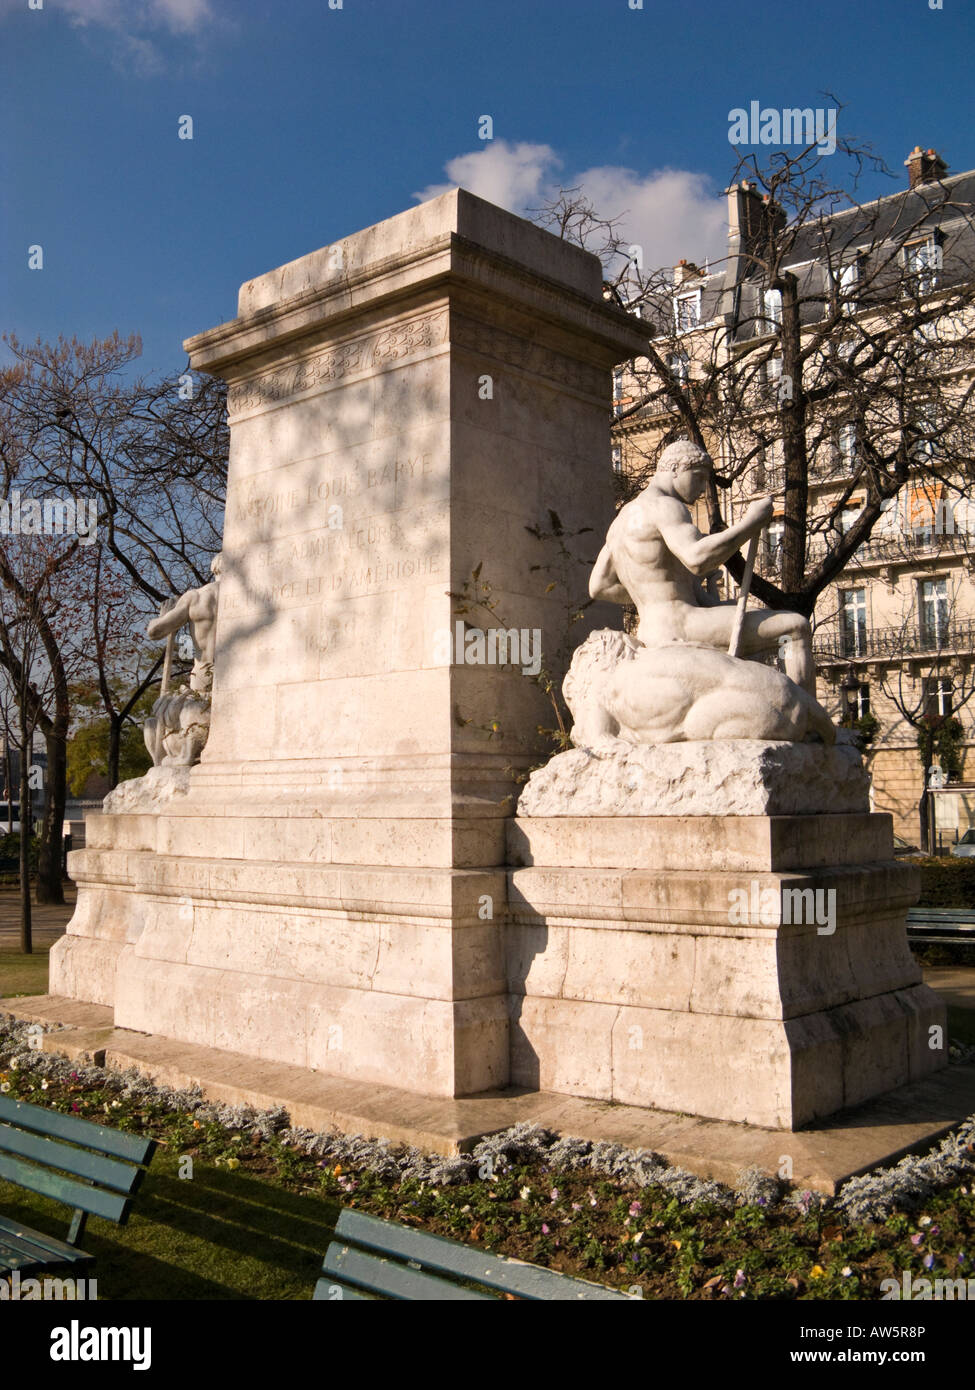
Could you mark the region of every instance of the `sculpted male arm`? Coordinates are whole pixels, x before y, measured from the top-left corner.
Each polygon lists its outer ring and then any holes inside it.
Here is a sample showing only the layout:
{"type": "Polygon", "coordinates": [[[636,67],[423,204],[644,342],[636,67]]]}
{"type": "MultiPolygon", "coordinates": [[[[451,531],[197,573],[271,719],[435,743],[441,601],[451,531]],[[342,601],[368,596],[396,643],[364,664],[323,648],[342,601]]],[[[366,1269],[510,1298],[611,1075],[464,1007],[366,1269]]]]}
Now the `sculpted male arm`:
{"type": "Polygon", "coordinates": [[[615,564],[612,553],[608,545],[604,545],[598,557],[589,580],[589,592],[592,599],[604,600],[626,605],[633,603],[629,594],[620,582],[615,569],[615,564]]]}
{"type": "Polygon", "coordinates": [[[176,632],[189,621],[191,604],[198,591],[190,590],[179,598],[173,606],[156,618],[151,620],[147,628],[147,636],[152,640],[158,640],[176,632]]]}
{"type": "Polygon", "coordinates": [[[663,496],[655,500],[654,521],[667,547],[692,575],[701,578],[708,575],[740,549],[744,541],[760,531],[771,518],[773,510],[771,498],[759,499],[751,504],[740,521],[718,533],[703,535],[692,521],[688,508],[676,499],[663,496]]]}

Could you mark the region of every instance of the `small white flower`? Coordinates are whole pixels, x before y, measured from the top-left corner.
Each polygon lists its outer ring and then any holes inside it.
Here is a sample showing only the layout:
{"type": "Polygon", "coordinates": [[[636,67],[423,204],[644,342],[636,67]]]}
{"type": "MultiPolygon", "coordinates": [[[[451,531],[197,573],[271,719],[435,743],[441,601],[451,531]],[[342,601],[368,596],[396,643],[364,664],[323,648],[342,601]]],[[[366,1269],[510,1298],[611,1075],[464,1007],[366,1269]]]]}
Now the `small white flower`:
{"type": "Polygon", "coordinates": [[[0,1092],[5,1093],[9,1092],[11,1088],[10,1083],[5,1082],[5,1083],[0,1084],[0,1092]]]}
{"type": "Polygon", "coordinates": [[[527,1201],[529,1198],[532,1190],[526,1185],[521,1188],[519,1194],[522,1201],[527,1201]]]}

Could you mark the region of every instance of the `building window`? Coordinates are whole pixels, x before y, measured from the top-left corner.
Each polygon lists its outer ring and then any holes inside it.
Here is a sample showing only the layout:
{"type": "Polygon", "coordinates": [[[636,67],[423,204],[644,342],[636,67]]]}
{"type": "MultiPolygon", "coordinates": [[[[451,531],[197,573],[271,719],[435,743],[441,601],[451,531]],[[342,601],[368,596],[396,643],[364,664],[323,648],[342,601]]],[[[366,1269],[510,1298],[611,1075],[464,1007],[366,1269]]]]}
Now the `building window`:
{"type": "Polygon", "coordinates": [[[840,460],[845,464],[852,464],[856,457],[857,450],[856,429],[854,423],[847,423],[840,428],[837,435],[837,450],[840,460]]]}
{"type": "Polygon", "coordinates": [[[671,355],[668,363],[670,370],[680,387],[686,387],[689,382],[689,356],[683,352],[678,352],[671,355]]]}
{"type": "Polygon", "coordinates": [[[837,287],[841,312],[845,314],[855,314],[859,308],[859,302],[857,298],[857,288],[860,278],[860,268],[858,260],[852,260],[841,266],[837,279],[837,287]]]}
{"type": "Polygon", "coordinates": [[[840,590],[841,647],[843,656],[864,656],[867,652],[867,608],[865,587],[840,590]]]}
{"type": "Polygon", "coordinates": [[[948,618],[948,604],[947,579],[940,579],[921,581],[919,588],[920,628],[921,645],[926,649],[940,649],[947,640],[948,618]]]}
{"type": "Polygon", "coordinates": [[[911,289],[919,295],[925,295],[937,287],[942,263],[941,247],[934,236],[906,243],[903,251],[905,268],[907,272],[911,289]]]}
{"type": "Polygon", "coordinates": [[[919,403],[915,425],[915,438],[911,448],[911,457],[914,462],[922,464],[935,458],[937,436],[940,426],[940,412],[936,402],[927,401],[919,403]]]}
{"type": "Polygon", "coordinates": [[[828,271],[832,295],[832,302],[827,304],[825,311],[827,315],[833,310],[845,315],[855,315],[860,307],[857,290],[860,280],[860,261],[858,256],[828,271]]]}
{"type": "Polygon", "coordinates": [[[765,547],[767,564],[771,568],[777,568],[781,566],[783,544],[784,540],[784,521],[776,519],[772,519],[765,532],[765,547]]]}
{"type": "Polygon", "coordinates": [[[612,465],[614,472],[620,473],[622,470],[622,447],[619,445],[614,445],[611,451],[612,465]]]}
{"type": "Polygon", "coordinates": [[[870,713],[870,684],[860,683],[843,688],[844,718],[853,721],[863,718],[870,713]]]}
{"type": "Polygon", "coordinates": [[[763,322],[761,331],[765,334],[773,334],[782,324],[782,295],[780,290],[771,289],[765,291],[763,295],[763,322]]]}
{"type": "Polygon", "coordinates": [[[701,320],[701,294],[699,290],[688,294],[676,296],[674,302],[675,323],[678,332],[683,332],[697,327],[701,320]]]}
{"type": "Polygon", "coordinates": [[[837,518],[837,524],[841,535],[846,535],[860,517],[862,510],[862,504],[855,503],[844,506],[837,518]]]}
{"type": "Polygon", "coordinates": [[[617,368],[613,374],[613,402],[614,414],[618,416],[622,413],[623,405],[624,373],[622,368],[617,368]]]}
{"type": "Polygon", "coordinates": [[[924,699],[925,717],[929,719],[940,718],[946,718],[952,714],[953,684],[951,678],[937,677],[928,677],[924,683],[924,699]]]}

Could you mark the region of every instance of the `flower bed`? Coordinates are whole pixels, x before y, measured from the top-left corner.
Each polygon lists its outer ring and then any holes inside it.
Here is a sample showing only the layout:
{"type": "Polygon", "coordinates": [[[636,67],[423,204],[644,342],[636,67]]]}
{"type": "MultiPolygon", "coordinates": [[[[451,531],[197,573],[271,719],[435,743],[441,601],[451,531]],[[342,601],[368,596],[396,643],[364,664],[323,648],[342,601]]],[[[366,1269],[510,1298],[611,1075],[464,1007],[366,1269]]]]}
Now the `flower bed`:
{"type": "Polygon", "coordinates": [[[537,1126],[522,1125],[484,1140],[470,1155],[448,1158],[357,1136],[293,1129],[284,1110],[261,1112],[211,1103],[198,1094],[161,1088],[135,1072],[117,1073],[36,1050],[37,1036],[26,1025],[0,1016],[0,1089],[10,1095],[154,1137],[176,1157],[239,1172],[297,1193],[311,1193],[438,1234],[627,1289],[646,1299],[877,1299],[884,1279],[912,1277],[975,1278],[970,1262],[975,1250],[975,1116],[927,1154],[848,1182],[834,1200],[795,1190],[754,1170],[743,1173],[734,1188],[696,1178],[645,1151],[557,1136],[537,1126]]]}

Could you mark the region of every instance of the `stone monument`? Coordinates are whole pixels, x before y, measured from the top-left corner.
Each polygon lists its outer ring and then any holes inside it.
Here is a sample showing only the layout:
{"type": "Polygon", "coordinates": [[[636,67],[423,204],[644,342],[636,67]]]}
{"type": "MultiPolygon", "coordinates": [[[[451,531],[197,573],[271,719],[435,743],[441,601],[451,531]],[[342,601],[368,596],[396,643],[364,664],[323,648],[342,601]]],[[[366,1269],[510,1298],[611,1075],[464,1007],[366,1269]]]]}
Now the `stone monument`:
{"type": "MultiPolygon", "coordinates": [[[[159,704],[149,736],[160,765],[112,793],[70,862],[79,900],[67,934],[51,951],[51,993],[113,1006],[116,1026],[430,1096],[455,1097],[512,1085],[789,1128],[916,1078],[944,1062],[943,1011],[907,951],[904,910],[917,894],[914,870],[893,863],[890,817],[868,814],[863,764],[816,703],[806,624],[797,614],[731,613],[700,582],[764,525],[766,503],[719,537],[701,537],[688,513],[711,464],[698,450],[677,448],[648,489],[613,520],[609,435],[612,366],[642,352],[645,328],[604,299],[598,259],[459,189],[244,284],[236,319],[187,341],[192,364],[228,381],[231,442],[219,599],[185,596],[151,625],[156,637],[189,620],[202,669],[212,661],[209,730],[198,764],[179,711],[159,704]],[[531,774],[517,805],[512,773],[540,763],[539,723],[551,722],[536,662],[512,660],[512,638],[524,632],[556,680],[573,583],[544,553],[545,517],[558,513],[560,536],[592,570],[593,605],[565,683],[576,745],[531,774]],[[490,577],[492,634],[446,645],[471,576],[490,577]],[[641,621],[633,637],[607,626],[630,599],[641,621]],[[782,642],[785,672],[761,663],[782,642]]],[[[186,696],[206,703],[205,668],[186,696]]]]}
{"type": "Polygon", "coordinates": [[[507,1083],[509,1067],[508,989],[505,968],[505,828],[518,790],[510,772],[540,759],[537,726],[551,715],[539,686],[515,663],[471,664],[439,639],[457,623],[455,593],[482,563],[507,628],[535,632],[548,659],[563,637],[567,596],[536,534],[553,508],[568,532],[609,525],[613,509],[608,429],[614,363],[636,354],[644,342],[639,325],[603,299],[599,259],[461,190],[450,192],[243,285],[236,319],[187,341],[193,366],[228,380],[231,441],[209,735],[197,767],[162,767],[114,792],[103,815],[88,818],[86,847],[70,861],[79,892],[76,914],[52,958],[51,991],[113,1006],[117,1026],[448,1097],[507,1083]]]}

